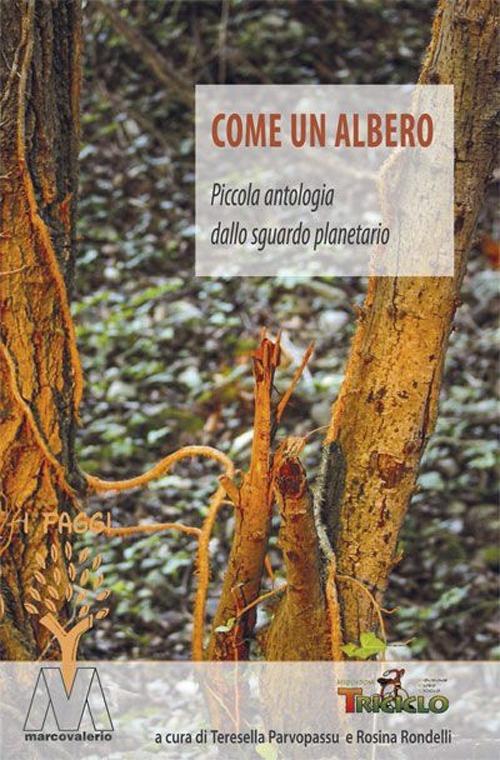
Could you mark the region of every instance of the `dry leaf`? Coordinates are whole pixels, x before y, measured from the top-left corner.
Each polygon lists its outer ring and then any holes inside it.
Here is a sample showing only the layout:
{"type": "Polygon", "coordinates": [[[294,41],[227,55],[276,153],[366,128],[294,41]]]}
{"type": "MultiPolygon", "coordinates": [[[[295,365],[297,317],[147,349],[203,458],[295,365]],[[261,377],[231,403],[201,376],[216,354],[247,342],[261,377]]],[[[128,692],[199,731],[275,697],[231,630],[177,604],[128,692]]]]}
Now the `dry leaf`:
{"type": "Polygon", "coordinates": [[[92,570],[96,572],[99,568],[102,562],[102,555],[98,554],[94,559],[92,563],[92,570]]]}
{"type": "Polygon", "coordinates": [[[46,587],[46,591],[50,594],[51,597],[57,601],[59,599],[59,595],[58,592],[54,586],[49,585],[46,587]]]}
{"type": "Polygon", "coordinates": [[[100,602],[103,601],[109,597],[111,592],[107,589],[100,591],[96,596],[96,600],[100,602]]]}
{"type": "Polygon", "coordinates": [[[25,602],[24,605],[25,608],[29,613],[34,614],[38,614],[38,609],[32,604],[28,602],[25,602]]]}
{"type": "Polygon", "coordinates": [[[55,583],[58,584],[61,582],[61,578],[62,578],[61,572],[59,568],[54,568],[53,575],[55,583]]]}
{"type": "Polygon", "coordinates": [[[90,606],[89,605],[86,605],[82,606],[78,614],[78,617],[81,618],[85,617],[89,612],[90,608],[90,606]]]}
{"type": "Polygon", "coordinates": [[[41,550],[35,554],[35,560],[39,568],[43,569],[46,567],[46,563],[44,554],[41,550]]]}
{"type": "Polygon", "coordinates": [[[0,619],[2,619],[5,613],[5,606],[2,595],[1,597],[0,595],[0,619]]]}
{"type": "Polygon", "coordinates": [[[73,588],[71,584],[69,584],[66,586],[65,593],[65,599],[68,601],[70,601],[72,597],[73,593],[73,588]]]}
{"type": "Polygon", "coordinates": [[[50,549],[50,553],[53,561],[56,562],[58,558],[59,554],[58,550],[55,544],[52,544],[50,549]]]}
{"type": "Polygon", "coordinates": [[[75,602],[75,604],[81,604],[86,600],[87,596],[86,592],[82,591],[77,596],[75,602]]]}
{"type": "Polygon", "coordinates": [[[69,563],[67,570],[68,570],[68,575],[71,581],[74,581],[76,577],[76,571],[75,567],[73,563],[69,563]]]}
{"type": "Polygon", "coordinates": [[[69,560],[71,559],[73,551],[72,546],[69,542],[66,542],[64,546],[64,551],[66,559],[69,560]]]}
{"type": "Polygon", "coordinates": [[[96,613],[95,616],[96,619],[102,619],[106,617],[109,613],[109,609],[107,608],[103,608],[96,613]]]}

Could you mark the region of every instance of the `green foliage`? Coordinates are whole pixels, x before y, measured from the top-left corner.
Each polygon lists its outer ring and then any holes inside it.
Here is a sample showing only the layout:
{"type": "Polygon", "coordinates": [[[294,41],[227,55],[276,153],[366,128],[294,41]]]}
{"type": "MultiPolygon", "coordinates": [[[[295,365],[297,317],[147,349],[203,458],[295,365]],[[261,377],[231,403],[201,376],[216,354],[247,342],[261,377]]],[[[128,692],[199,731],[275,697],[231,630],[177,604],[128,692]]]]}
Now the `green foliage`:
{"type": "Polygon", "coordinates": [[[260,756],[265,760],[278,760],[279,756],[278,748],[270,743],[264,743],[256,746],[255,750],[259,756],[260,756]]]}
{"type": "Polygon", "coordinates": [[[233,616],[226,621],[226,624],[217,626],[214,630],[218,633],[227,633],[231,631],[234,627],[236,620],[233,616]]]}
{"type": "Polygon", "coordinates": [[[386,644],[381,640],[372,632],[363,632],[360,636],[360,642],[359,646],[353,643],[349,643],[341,647],[342,651],[350,658],[355,659],[365,660],[384,652],[386,648],[386,644]]]}

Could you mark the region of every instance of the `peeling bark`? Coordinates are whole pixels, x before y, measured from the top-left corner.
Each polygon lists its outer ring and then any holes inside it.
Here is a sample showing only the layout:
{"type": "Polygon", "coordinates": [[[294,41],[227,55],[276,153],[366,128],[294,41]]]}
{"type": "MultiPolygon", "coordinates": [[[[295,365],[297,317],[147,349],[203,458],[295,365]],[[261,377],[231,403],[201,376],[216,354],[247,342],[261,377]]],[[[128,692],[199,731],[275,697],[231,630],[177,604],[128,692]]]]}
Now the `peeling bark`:
{"type": "MultiPolygon", "coordinates": [[[[331,632],[328,618],[324,571],[313,514],[313,504],[304,469],[297,457],[287,456],[286,448],[277,450],[275,458],[275,491],[282,521],[280,531],[279,542],[286,570],[287,585],[285,593],[277,608],[265,641],[265,652],[267,660],[327,660],[331,658],[331,632]]],[[[341,633],[337,627],[337,636],[341,633]]]]}
{"type": "Polygon", "coordinates": [[[254,433],[249,471],[244,476],[241,488],[235,493],[236,484],[226,484],[226,490],[234,502],[236,517],[235,532],[218,608],[214,620],[212,634],[208,652],[209,659],[236,660],[248,658],[249,640],[255,623],[255,609],[248,610],[229,633],[219,633],[214,630],[236,616],[238,612],[257,598],[260,587],[267,547],[271,514],[271,444],[273,420],[271,398],[275,371],[279,364],[280,354],[279,341],[274,343],[264,336],[253,357],[255,385],[254,433]]]}

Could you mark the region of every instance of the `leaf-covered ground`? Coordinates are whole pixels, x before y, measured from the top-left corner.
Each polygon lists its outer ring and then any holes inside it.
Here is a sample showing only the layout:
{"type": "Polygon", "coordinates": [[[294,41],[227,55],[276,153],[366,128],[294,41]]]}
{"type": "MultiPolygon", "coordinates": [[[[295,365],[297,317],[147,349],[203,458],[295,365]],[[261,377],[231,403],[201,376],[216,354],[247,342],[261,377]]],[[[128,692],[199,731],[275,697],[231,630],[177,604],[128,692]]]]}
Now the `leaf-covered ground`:
{"type": "MultiPolygon", "coordinates": [[[[433,2],[257,2],[109,2],[105,5],[118,13],[119,21],[97,1],[86,6],[86,51],[81,154],[80,249],[74,311],[87,380],[79,453],[82,469],[108,478],[125,477],[138,473],[170,451],[189,443],[207,443],[226,451],[241,468],[248,463],[252,409],[251,352],[261,327],[284,332],[285,363],[276,382],[278,395],[310,340],[317,340],[314,357],[283,420],[282,434],[304,434],[328,423],[330,405],[337,393],[365,284],[360,279],[300,278],[199,279],[193,278],[193,116],[188,103],[193,82],[259,82],[391,83],[415,81],[430,29],[433,2]]],[[[399,608],[387,621],[390,641],[408,641],[413,657],[475,660],[499,655],[497,601],[499,561],[495,458],[498,421],[495,399],[498,296],[498,276],[477,246],[473,253],[450,346],[437,430],[425,455],[418,492],[414,496],[402,535],[403,559],[393,574],[386,605],[399,608]]],[[[96,657],[188,658],[194,577],[192,540],[172,534],[106,541],[104,572],[113,594],[111,621],[101,625],[87,641],[86,655],[96,657]]],[[[146,489],[90,502],[88,509],[112,509],[115,524],[176,520],[199,525],[216,482],[217,468],[197,461],[181,466],[146,489]]],[[[215,567],[208,612],[213,611],[231,537],[232,517],[228,506],[223,511],[210,547],[215,567]]],[[[315,472],[322,431],[312,436],[304,454],[308,470],[315,472]]],[[[491,235],[491,203],[486,204],[479,234],[491,235]]],[[[270,554],[279,576],[279,549],[270,554]]]]}

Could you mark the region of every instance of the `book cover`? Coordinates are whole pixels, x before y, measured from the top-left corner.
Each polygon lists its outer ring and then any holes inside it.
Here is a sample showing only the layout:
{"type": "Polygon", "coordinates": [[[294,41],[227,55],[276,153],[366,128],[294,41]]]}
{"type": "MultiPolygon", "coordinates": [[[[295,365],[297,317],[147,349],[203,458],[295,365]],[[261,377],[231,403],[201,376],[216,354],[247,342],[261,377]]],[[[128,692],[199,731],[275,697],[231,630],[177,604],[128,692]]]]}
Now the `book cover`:
{"type": "Polygon", "coordinates": [[[0,0],[0,753],[2,757],[149,758],[420,758],[493,758],[499,744],[498,277],[496,22],[492,0],[0,0]]]}

